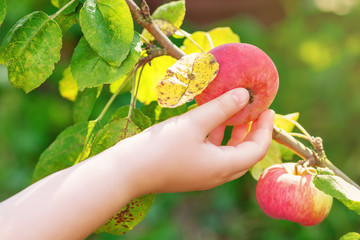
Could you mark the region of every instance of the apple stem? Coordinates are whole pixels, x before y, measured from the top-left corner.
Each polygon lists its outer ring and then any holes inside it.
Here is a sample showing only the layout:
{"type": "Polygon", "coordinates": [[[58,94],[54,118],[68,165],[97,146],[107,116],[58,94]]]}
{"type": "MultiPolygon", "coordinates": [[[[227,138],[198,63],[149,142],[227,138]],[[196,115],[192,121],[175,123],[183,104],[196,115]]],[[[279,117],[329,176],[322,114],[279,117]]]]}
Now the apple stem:
{"type": "Polygon", "coordinates": [[[309,161],[306,161],[303,165],[304,168],[307,173],[311,175],[316,175],[316,173],[311,172],[308,166],[309,166],[309,161]]]}

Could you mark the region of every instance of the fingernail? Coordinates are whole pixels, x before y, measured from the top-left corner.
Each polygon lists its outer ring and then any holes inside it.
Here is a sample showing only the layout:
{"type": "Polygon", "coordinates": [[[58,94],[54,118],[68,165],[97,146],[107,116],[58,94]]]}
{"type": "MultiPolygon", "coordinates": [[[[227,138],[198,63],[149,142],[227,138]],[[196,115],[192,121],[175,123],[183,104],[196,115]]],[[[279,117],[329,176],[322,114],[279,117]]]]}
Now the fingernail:
{"type": "Polygon", "coordinates": [[[241,104],[247,103],[249,100],[249,94],[248,90],[247,90],[244,88],[236,88],[238,89],[233,89],[231,92],[231,93],[238,103],[241,104]]]}

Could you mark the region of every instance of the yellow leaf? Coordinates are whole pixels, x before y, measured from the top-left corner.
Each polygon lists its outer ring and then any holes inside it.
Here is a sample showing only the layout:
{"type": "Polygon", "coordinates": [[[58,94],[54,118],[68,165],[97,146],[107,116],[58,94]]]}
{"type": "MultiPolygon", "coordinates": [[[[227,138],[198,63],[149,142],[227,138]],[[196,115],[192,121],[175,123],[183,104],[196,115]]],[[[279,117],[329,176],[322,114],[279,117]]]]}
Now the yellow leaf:
{"type": "Polygon", "coordinates": [[[155,58],[151,61],[151,65],[147,64],[145,66],[142,73],[139,87],[138,92],[137,99],[144,104],[148,104],[153,101],[157,101],[156,88],[157,83],[164,77],[166,72],[167,68],[171,67],[176,61],[176,59],[169,56],[163,56],[155,58]]]}
{"type": "MultiPolygon", "coordinates": [[[[208,32],[208,37],[206,33],[206,32],[199,31],[192,34],[191,34],[190,38],[194,40],[205,52],[207,52],[211,50],[211,46],[210,42],[211,40],[213,46],[215,47],[227,43],[239,43],[240,39],[238,35],[234,33],[233,32],[229,27],[220,27],[212,30],[208,32]]],[[[201,50],[193,43],[188,39],[185,39],[183,44],[182,49],[185,53],[190,54],[196,52],[201,52],[201,50]]]]}
{"type": "MultiPolygon", "coordinates": [[[[115,93],[118,89],[123,83],[126,80],[127,76],[126,74],[125,76],[124,76],[118,80],[110,84],[110,91],[111,93],[115,93]]],[[[128,81],[122,88],[120,92],[119,91],[119,95],[126,92],[130,91],[131,89],[132,84],[131,81],[128,81]]]]}
{"type": "Polygon", "coordinates": [[[179,60],[167,70],[164,78],[157,84],[156,91],[159,105],[163,107],[173,108],[181,105],[193,99],[193,97],[201,93],[206,87],[215,77],[218,71],[219,66],[214,56],[208,53],[192,53],[194,54],[186,55],[179,60]]]}
{"type": "Polygon", "coordinates": [[[299,117],[299,113],[292,113],[290,114],[284,115],[276,114],[275,116],[275,120],[274,122],[276,126],[283,129],[288,132],[291,132],[293,129],[295,125],[290,121],[286,119],[289,119],[295,121],[297,121],[299,117]]]}
{"type": "Polygon", "coordinates": [[[65,69],[63,73],[63,77],[59,82],[59,90],[60,94],[62,97],[71,101],[73,101],[75,100],[78,93],[78,88],[77,83],[74,79],[71,72],[70,67],[69,67],[65,69]]]}

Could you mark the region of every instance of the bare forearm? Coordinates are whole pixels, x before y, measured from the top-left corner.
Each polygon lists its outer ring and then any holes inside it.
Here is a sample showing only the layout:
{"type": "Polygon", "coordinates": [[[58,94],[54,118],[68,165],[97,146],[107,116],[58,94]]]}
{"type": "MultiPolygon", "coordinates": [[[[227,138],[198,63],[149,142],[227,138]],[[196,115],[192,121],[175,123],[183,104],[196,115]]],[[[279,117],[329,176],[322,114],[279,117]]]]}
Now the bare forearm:
{"type": "Polygon", "coordinates": [[[121,145],[114,148],[112,148],[84,162],[72,167],[56,173],[34,184],[16,195],[0,204],[0,223],[1,227],[0,234],[0,239],[82,239],[93,232],[114,214],[136,196],[129,180],[132,174],[130,169],[126,165],[126,161],[122,159],[129,159],[125,150],[122,154],[121,145]]]}

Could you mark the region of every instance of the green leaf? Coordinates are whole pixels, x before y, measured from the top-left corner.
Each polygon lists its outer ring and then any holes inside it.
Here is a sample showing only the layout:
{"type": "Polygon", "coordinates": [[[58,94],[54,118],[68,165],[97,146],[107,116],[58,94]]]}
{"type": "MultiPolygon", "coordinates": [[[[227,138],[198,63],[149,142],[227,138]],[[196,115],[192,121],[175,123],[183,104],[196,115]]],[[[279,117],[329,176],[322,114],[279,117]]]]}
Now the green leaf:
{"type": "Polygon", "coordinates": [[[219,65],[213,55],[209,53],[192,53],[194,54],[186,55],[179,60],[167,70],[163,79],[158,83],[156,88],[159,105],[163,107],[168,107],[170,108],[177,107],[193,99],[196,95],[200,94],[215,77],[219,69],[219,65]]]}
{"type": "MultiPolygon", "coordinates": [[[[174,1],[162,5],[157,8],[152,15],[153,20],[155,24],[159,27],[162,32],[169,36],[173,35],[181,26],[183,22],[185,15],[186,8],[185,7],[185,1],[174,1]]],[[[145,29],[144,29],[142,34],[147,40],[152,41],[154,40],[154,37],[145,29]]]]}
{"type": "Polygon", "coordinates": [[[180,28],[183,22],[185,15],[185,10],[186,12],[185,5],[185,1],[174,1],[162,5],[157,8],[152,15],[153,19],[159,19],[167,21],[174,25],[176,28],[180,28]]]}
{"type": "MultiPolygon", "coordinates": [[[[67,8],[62,11],[62,14],[67,15],[74,12],[78,4],[79,4],[79,0],[75,0],[74,2],[70,4],[67,8]]],[[[56,7],[60,9],[60,8],[64,7],[67,3],[71,1],[72,0],[51,0],[51,3],[56,7]]]]}
{"type": "MultiPolygon", "coordinates": [[[[207,32],[197,31],[190,35],[191,40],[192,39],[206,52],[210,51],[211,49],[210,41],[212,41],[214,47],[219,46],[226,43],[239,43],[240,39],[238,35],[234,33],[233,32],[229,27],[223,27],[219,28],[216,28],[206,33],[207,32]]],[[[185,53],[190,54],[196,52],[201,52],[201,51],[193,42],[188,39],[185,39],[181,48],[185,53]]]]}
{"type": "Polygon", "coordinates": [[[340,240],[360,240],[360,234],[355,232],[350,232],[346,234],[339,239],[340,240]]]}
{"type": "Polygon", "coordinates": [[[77,22],[77,18],[75,13],[69,14],[70,15],[65,15],[61,13],[57,15],[54,20],[57,22],[61,29],[63,34],[64,34],[77,22]]]}
{"type": "MultiPolygon", "coordinates": [[[[131,121],[142,131],[151,126],[152,125],[151,122],[150,118],[146,116],[138,109],[133,109],[130,118],[131,121]]],[[[128,117],[129,109],[130,108],[127,104],[127,106],[120,107],[112,116],[110,119],[110,122],[118,120],[122,118],[126,118],[128,117]]]]}
{"type": "Polygon", "coordinates": [[[125,119],[118,119],[111,122],[99,131],[94,140],[91,151],[90,156],[93,156],[107,149],[114,145],[118,142],[124,139],[132,136],[137,134],[141,132],[140,128],[135,125],[131,120],[125,119]]]}
{"type": "Polygon", "coordinates": [[[69,67],[64,70],[62,79],[59,82],[59,90],[60,94],[62,97],[71,101],[75,101],[76,98],[78,93],[78,88],[77,83],[73,78],[70,67],[69,67]]]}
{"type": "Polygon", "coordinates": [[[126,2],[122,0],[86,0],[84,6],[80,11],[79,20],[82,31],[86,39],[95,52],[113,66],[118,67],[127,56],[130,50],[130,46],[132,42],[134,33],[132,16],[126,2]]]}
{"type": "Polygon", "coordinates": [[[17,88],[21,88],[27,93],[41,85],[51,74],[54,68],[54,64],[60,60],[60,51],[62,44],[62,34],[59,25],[47,15],[42,12],[33,12],[20,20],[10,29],[3,42],[0,49],[0,63],[2,63],[8,68],[8,72],[10,83],[17,88]]]}
{"type": "MultiPolygon", "coordinates": [[[[142,221],[151,207],[155,198],[155,194],[151,194],[140,197],[133,200],[116,214],[110,220],[97,230],[97,232],[105,232],[113,234],[123,234],[131,229],[141,221],[142,221]]],[[[118,142],[126,138],[134,135],[141,132],[140,128],[139,128],[130,120],[125,118],[121,118],[111,122],[98,132],[93,142],[93,143],[90,155],[91,156],[95,155],[114,145],[118,142]]]]}
{"type": "Polygon", "coordinates": [[[251,168],[250,171],[251,174],[254,179],[257,180],[261,177],[260,176],[265,169],[275,164],[277,164],[282,163],[281,156],[280,148],[280,144],[279,144],[273,140],[272,140],[271,144],[265,157],[251,168]]]}
{"type": "Polygon", "coordinates": [[[1,26],[3,21],[4,21],[6,15],[6,11],[7,7],[6,4],[6,0],[0,0],[0,26],[1,26]]]}
{"type": "Polygon", "coordinates": [[[188,108],[186,104],[180,106],[175,108],[164,108],[160,106],[159,106],[157,101],[154,101],[147,105],[143,105],[141,109],[144,114],[150,118],[153,123],[156,123],[161,122],[175,116],[178,116],[188,111],[188,108]]]}
{"type": "Polygon", "coordinates": [[[129,231],[143,220],[153,204],[155,199],[156,194],[149,194],[142,196],[138,197],[133,200],[112,217],[112,218],[96,231],[96,233],[106,232],[111,234],[118,235],[122,235],[129,231]]]}
{"type": "Polygon", "coordinates": [[[55,172],[71,166],[77,162],[83,160],[88,155],[90,150],[86,145],[87,139],[91,139],[94,134],[96,128],[96,122],[84,122],[72,126],[67,128],[59,134],[53,143],[42,153],[34,171],[33,180],[37,181],[55,172]]]}
{"type": "Polygon", "coordinates": [[[78,84],[80,91],[81,91],[85,88],[90,88],[112,83],[124,77],[128,73],[129,73],[136,63],[140,57],[141,53],[141,44],[140,38],[138,33],[133,34],[133,40],[131,46],[130,51],[126,59],[122,63],[119,67],[114,67],[110,65],[93,50],[85,39],[85,37],[81,38],[74,52],[71,63],[71,69],[74,77],[78,84]]]}
{"type": "Polygon", "coordinates": [[[101,91],[102,87],[97,87],[99,88],[90,88],[86,89],[82,92],[79,92],[77,97],[74,103],[74,110],[73,115],[75,124],[77,123],[84,122],[88,121],[93,109],[93,107],[101,91]]]}
{"type": "Polygon", "coordinates": [[[172,57],[168,56],[161,56],[156,58],[151,61],[151,65],[148,63],[145,65],[141,76],[141,79],[137,97],[139,101],[145,104],[148,104],[153,101],[157,101],[156,88],[157,83],[164,77],[166,72],[167,68],[171,67],[176,61],[176,59],[172,57]]]}
{"type": "Polygon", "coordinates": [[[334,197],[340,201],[348,208],[356,213],[360,214],[360,191],[355,187],[340,177],[333,175],[328,174],[324,175],[319,174],[314,177],[313,182],[316,187],[327,194],[334,197]]]}

